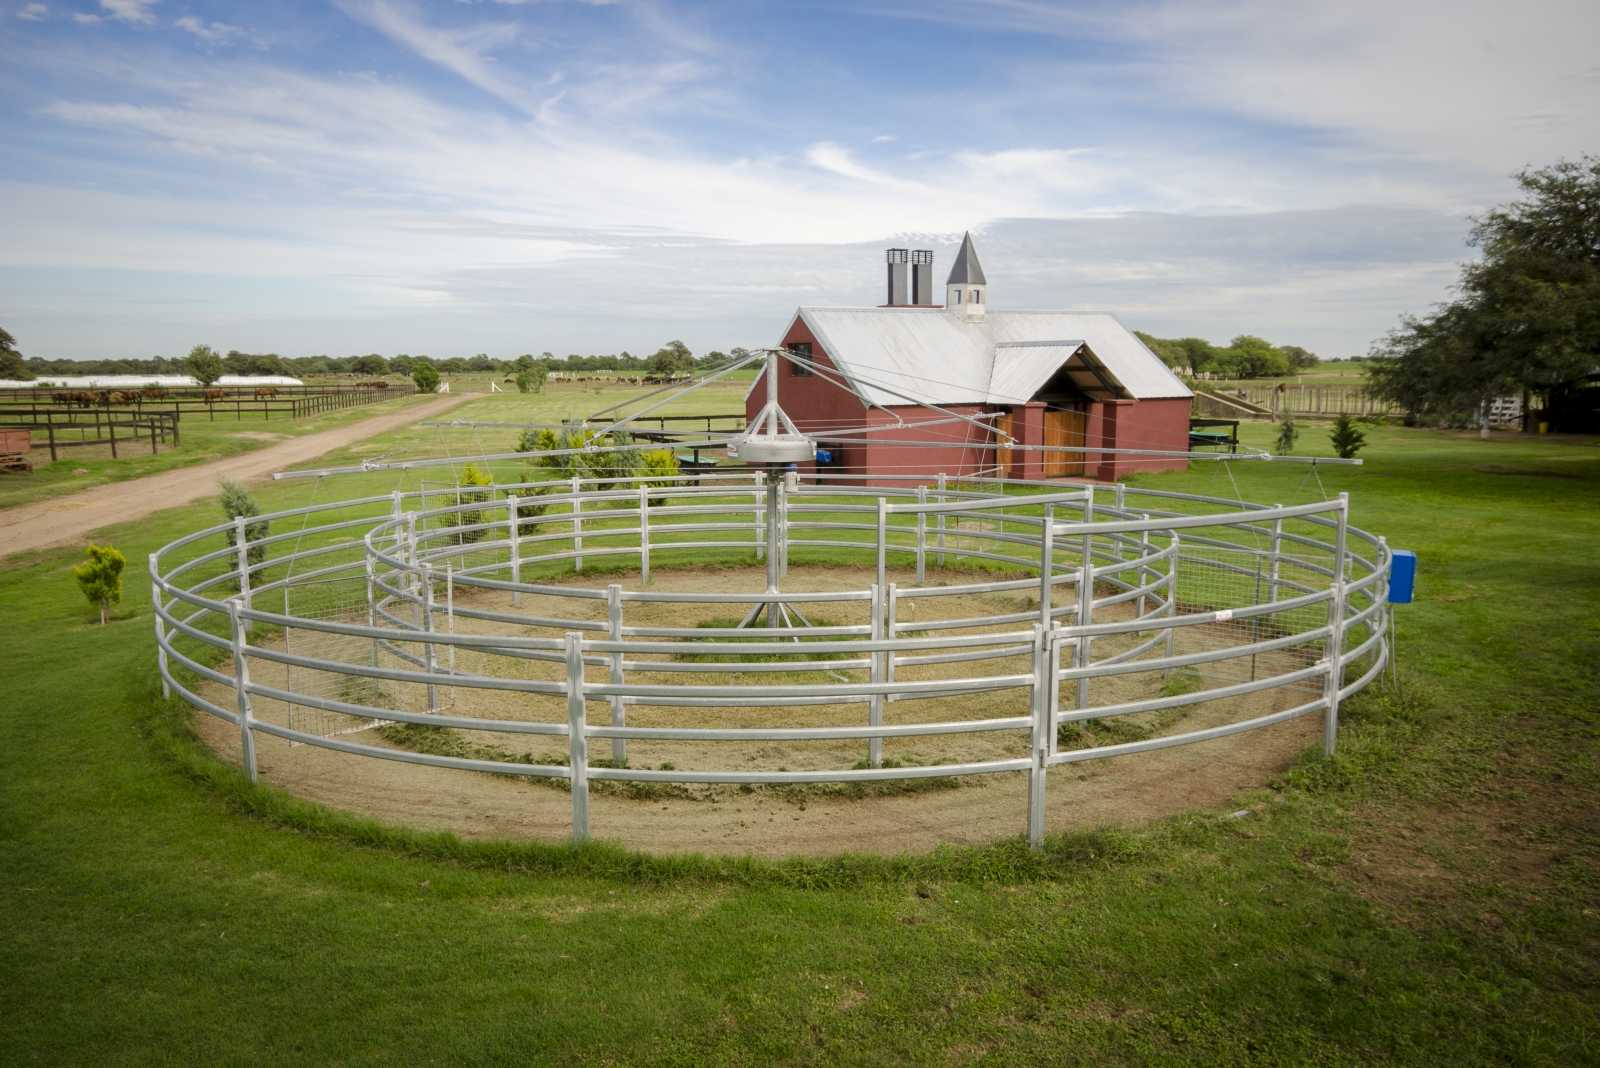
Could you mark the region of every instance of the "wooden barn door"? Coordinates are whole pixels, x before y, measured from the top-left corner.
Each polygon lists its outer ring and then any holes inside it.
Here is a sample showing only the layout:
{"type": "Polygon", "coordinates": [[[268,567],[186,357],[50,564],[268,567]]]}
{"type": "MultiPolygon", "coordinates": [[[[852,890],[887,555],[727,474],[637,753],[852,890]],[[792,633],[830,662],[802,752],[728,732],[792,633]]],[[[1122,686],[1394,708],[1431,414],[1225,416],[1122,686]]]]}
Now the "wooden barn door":
{"type": "MultiPolygon", "coordinates": [[[[1047,409],[1044,414],[1044,445],[1049,446],[1059,446],[1081,448],[1085,446],[1087,418],[1084,412],[1071,410],[1047,409]]],[[[1045,452],[1043,472],[1045,478],[1082,477],[1086,474],[1086,453],[1045,452]]]]}
{"type": "Polygon", "coordinates": [[[995,453],[995,463],[998,469],[999,477],[1009,477],[1014,454],[1014,450],[1009,443],[1007,435],[1015,437],[1013,413],[1007,412],[998,417],[994,424],[997,430],[996,441],[998,446],[995,453]]]}

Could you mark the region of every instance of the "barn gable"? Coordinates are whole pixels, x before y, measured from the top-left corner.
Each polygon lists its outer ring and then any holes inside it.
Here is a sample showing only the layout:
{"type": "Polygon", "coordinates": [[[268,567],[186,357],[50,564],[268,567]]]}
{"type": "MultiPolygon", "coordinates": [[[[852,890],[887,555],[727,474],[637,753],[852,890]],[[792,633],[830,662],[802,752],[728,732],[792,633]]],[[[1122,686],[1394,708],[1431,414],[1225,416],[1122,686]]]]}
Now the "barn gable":
{"type": "Polygon", "coordinates": [[[847,308],[801,307],[797,314],[865,404],[887,407],[909,403],[902,394],[937,404],[1015,405],[1030,401],[1061,372],[1083,394],[1095,400],[1181,398],[1193,396],[1185,385],[1116,318],[1106,313],[989,311],[981,320],[964,319],[935,308],[847,308]]]}

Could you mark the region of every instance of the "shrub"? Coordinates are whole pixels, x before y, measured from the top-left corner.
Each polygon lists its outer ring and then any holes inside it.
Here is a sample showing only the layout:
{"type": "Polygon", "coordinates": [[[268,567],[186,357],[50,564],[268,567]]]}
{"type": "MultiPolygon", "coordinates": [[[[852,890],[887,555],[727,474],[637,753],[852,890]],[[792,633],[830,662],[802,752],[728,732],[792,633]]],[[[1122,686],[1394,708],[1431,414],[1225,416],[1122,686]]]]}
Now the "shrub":
{"type": "Polygon", "coordinates": [[[122,573],[126,565],[126,558],[119,550],[109,546],[100,546],[91,544],[84,550],[88,560],[72,569],[73,575],[87,599],[99,609],[100,622],[103,626],[107,621],[109,608],[120,602],[122,593],[122,573]]]}
{"type": "Polygon", "coordinates": [[[542,393],[548,376],[548,369],[539,364],[518,371],[515,377],[516,385],[520,393],[542,393]]]}
{"type": "MultiPolygon", "coordinates": [[[[491,491],[486,488],[492,485],[492,477],[487,471],[475,464],[469,463],[464,467],[458,480],[459,499],[462,504],[480,504],[490,499],[491,491]]],[[[464,527],[484,523],[483,512],[476,508],[462,510],[458,514],[458,525],[464,527]]],[[[481,539],[486,532],[482,530],[471,530],[460,533],[460,542],[471,543],[481,539]]]]}
{"type": "Polygon", "coordinates": [[[436,368],[427,363],[420,363],[413,369],[412,378],[418,392],[425,393],[433,393],[437,391],[440,383],[440,375],[436,368]]]}
{"type": "MultiPolygon", "coordinates": [[[[224,478],[221,483],[220,504],[229,520],[259,516],[261,512],[259,505],[241,484],[224,478]]],[[[270,524],[265,520],[245,524],[245,538],[248,545],[246,556],[251,569],[265,561],[267,546],[258,543],[269,535],[270,524]]],[[[231,528],[226,534],[228,546],[236,546],[235,531],[231,528]]]]}
{"type": "Polygon", "coordinates": [[[1355,426],[1353,419],[1348,414],[1341,414],[1337,419],[1330,433],[1330,440],[1339,458],[1352,458],[1365,445],[1365,434],[1355,426]]]}
{"type": "Polygon", "coordinates": [[[1292,453],[1299,435],[1299,431],[1291,415],[1283,419],[1278,428],[1278,435],[1274,445],[1274,452],[1278,455],[1287,455],[1292,453]]]}
{"type": "Polygon", "coordinates": [[[678,475],[680,468],[676,454],[670,449],[656,449],[642,452],[640,456],[640,465],[637,472],[640,477],[646,480],[645,484],[653,486],[668,486],[673,484],[672,478],[678,475]]]}

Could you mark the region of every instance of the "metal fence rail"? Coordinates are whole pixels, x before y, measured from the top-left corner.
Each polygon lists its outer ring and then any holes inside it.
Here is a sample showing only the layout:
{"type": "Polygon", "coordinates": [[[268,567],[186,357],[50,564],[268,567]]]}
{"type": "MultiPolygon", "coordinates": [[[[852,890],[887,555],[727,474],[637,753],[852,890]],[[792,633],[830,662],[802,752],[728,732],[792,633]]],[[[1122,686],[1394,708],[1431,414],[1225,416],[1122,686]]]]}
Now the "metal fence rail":
{"type": "Polygon", "coordinates": [[[573,838],[589,836],[589,782],[786,784],[860,782],[1024,771],[1029,776],[1028,840],[1042,842],[1049,768],[1222,738],[1303,716],[1321,715],[1325,750],[1334,750],[1341,702],[1377,677],[1388,655],[1386,596],[1390,553],[1382,539],[1349,526],[1346,497],[1286,508],[1118,486],[938,481],[880,486],[859,481],[780,487],[774,513],[758,477],[716,474],[639,484],[574,480],[492,486],[483,499],[459,499],[454,488],[335,502],[197,530],[150,555],[159,671],[166,691],[239,728],[243,770],[256,778],[255,735],[377,759],[568,782],[573,838]],[[875,580],[856,589],[744,592],[650,589],[652,567],[760,557],[768,514],[779,517],[780,575],[794,558],[856,563],[875,580]],[[388,723],[549,739],[565,746],[564,763],[423,753],[354,739],[360,731],[388,723]],[[630,744],[695,743],[824,746],[819,768],[628,767],[630,744]],[[793,609],[830,613],[814,626],[734,627],[679,612],[742,612],[775,600],[793,609]],[[935,738],[972,744],[964,757],[896,767],[883,748],[935,738]],[[812,708],[835,718],[825,723],[718,720],[742,710],[812,708]],[[685,724],[638,722],[649,709],[702,710],[685,724]],[[1165,719],[1202,709],[1215,721],[1173,732],[1165,719]],[[620,559],[627,571],[582,582],[585,570],[620,559]],[[256,712],[260,701],[288,708],[288,722],[256,712]],[[1115,724],[1141,722],[1143,734],[1123,741],[1115,724]],[[591,757],[589,740],[609,742],[606,761],[591,757]],[[291,518],[299,530],[251,537],[291,518]]]}

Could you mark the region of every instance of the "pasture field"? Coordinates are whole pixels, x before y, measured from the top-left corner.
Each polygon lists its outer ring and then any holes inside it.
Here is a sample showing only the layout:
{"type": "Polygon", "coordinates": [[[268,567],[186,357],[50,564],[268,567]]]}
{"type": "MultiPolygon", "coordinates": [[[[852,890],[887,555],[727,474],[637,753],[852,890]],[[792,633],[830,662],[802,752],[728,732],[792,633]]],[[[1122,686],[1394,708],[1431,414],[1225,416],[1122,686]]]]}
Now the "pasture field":
{"type": "MultiPolygon", "coordinates": [[[[1600,448],[1592,441],[1465,435],[1375,426],[1361,468],[1241,463],[1138,478],[1144,484],[1286,504],[1349,489],[1354,521],[1421,555],[1419,603],[1398,610],[1400,689],[1370,691],[1348,705],[1337,758],[1306,754],[1272,783],[1224,805],[1134,829],[1052,836],[1040,855],[1015,840],[912,857],[765,861],[636,855],[602,843],[581,847],[474,841],[377,825],[250,785],[197,742],[184,710],[159,700],[143,557],[156,546],[214,519],[214,501],[176,509],[104,533],[131,561],[124,604],[109,627],[99,627],[68,576],[76,551],[44,551],[0,563],[0,597],[8,643],[0,724],[0,1063],[172,1062],[704,1064],[1227,1063],[1579,1064],[1600,1061],[1600,745],[1600,448]]],[[[268,510],[416,485],[417,471],[261,485],[256,495],[268,510]]],[[[469,449],[515,431],[396,431],[324,459],[321,464],[469,449]]],[[[476,400],[451,416],[528,422],[601,406],[555,394],[476,400]]],[[[1247,443],[1268,444],[1274,427],[1245,424],[1247,443]]],[[[725,412],[731,397],[712,393],[692,405],[725,412]]],[[[1304,449],[1327,453],[1325,434],[1305,434],[1304,449]]]]}
{"type": "MultiPolygon", "coordinates": [[[[65,447],[54,464],[41,444],[30,453],[36,469],[30,474],[0,474],[0,508],[241,454],[288,438],[331,429],[401,410],[421,402],[415,394],[407,395],[296,419],[281,414],[268,419],[255,414],[238,419],[220,411],[213,422],[203,413],[185,413],[179,424],[181,445],[163,444],[157,454],[151,455],[148,444],[135,438],[121,445],[120,458],[112,459],[109,446],[65,447]]],[[[62,431],[64,439],[72,432],[62,431]]]]}

